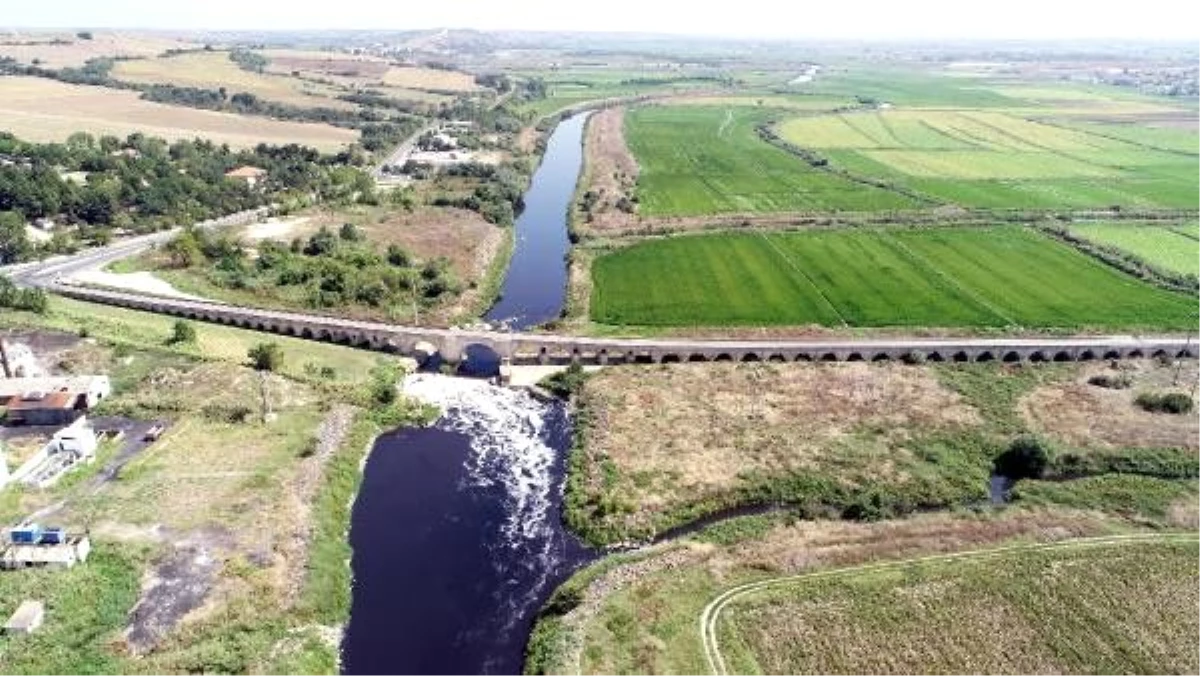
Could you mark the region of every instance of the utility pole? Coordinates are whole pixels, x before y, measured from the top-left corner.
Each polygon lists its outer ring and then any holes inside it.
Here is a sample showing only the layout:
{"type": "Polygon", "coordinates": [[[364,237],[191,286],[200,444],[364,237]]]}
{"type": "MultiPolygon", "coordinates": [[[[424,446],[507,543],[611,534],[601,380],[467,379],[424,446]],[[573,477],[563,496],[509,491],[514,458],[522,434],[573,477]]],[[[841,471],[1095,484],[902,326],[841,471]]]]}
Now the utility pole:
{"type": "Polygon", "coordinates": [[[13,377],[3,339],[0,337],[0,367],[2,367],[3,374],[5,378],[11,378],[13,377]]]}
{"type": "MultiPolygon", "coordinates": [[[[1173,386],[1178,386],[1178,383],[1184,359],[1178,358],[1175,361],[1176,367],[1172,383],[1173,386]]],[[[1185,345],[1185,352],[1190,353],[1190,346],[1191,334],[1189,333],[1186,338],[1185,345]]]]}

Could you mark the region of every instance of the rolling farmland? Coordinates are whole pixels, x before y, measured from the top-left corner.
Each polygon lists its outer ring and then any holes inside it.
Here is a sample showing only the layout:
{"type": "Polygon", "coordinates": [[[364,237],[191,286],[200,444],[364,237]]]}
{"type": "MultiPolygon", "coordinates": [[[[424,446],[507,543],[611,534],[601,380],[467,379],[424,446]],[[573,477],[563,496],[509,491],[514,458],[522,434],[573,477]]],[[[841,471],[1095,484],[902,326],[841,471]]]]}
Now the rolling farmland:
{"type": "Polygon", "coordinates": [[[140,132],[170,140],[200,137],[235,147],[252,147],[260,143],[286,144],[300,143],[326,150],[336,150],[356,140],[358,132],[323,124],[285,121],[175,106],[141,100],[136,92],[62,83],[48,79],[27,77],[0,77],[0,129],[30,141],[65,141],[73,132],[84,131],[97,135],[109,134],[124,137],[131,133],[140,132]]]}
{"type": "Polygon", "coordinates": [[[733,673],[1029,673],[1090,672],[1186,673],[1198,668],[1194,639],[1197,629],[1197,552],[1194,538],[1174,542],[1121,543],[1012,552],[994,556],[918,564],[879,571],[867,570],[827,579],[803,580],[752,596],[732,605],[717,632],[733,673]]]}
{"type": "Polygon", "coordinates": [[[1130,253],[1155,266],[1174,272],[1196,275],[1200,272],[1200,242],[1197,238],[1197,226],[1177,226],[1138,225],[1115,223],[1073,224],[1070,231],[1097,243],[1116,247],[1130,253]]]}
{"type": "Polygon", "coordinates": [[[1178,130],[1092,124],[1075,128],[1032,121],[998,111],[890,110],[794,118],[779,125],[780,133],[790,142],[828,157],[835,165],[857,174],[891,181],[937,200],[967,206],[997,208],[1081,208],[1117,205],[1148,208],[1194,208],[1198,199],[1196,134],[1178,130]]]}
{"type": "Polygon", "coordinates": [[[659,326],[821,325],[867,327],[906,326],[963,327],[1137,327],[1178,330],[1196,325],[1196,298],[1163,290],[1128,276],[1033,231],[1015,226],[968,229],[845,230],[786,233],[740,233],[672,238],[641,243],[598,258],[593,264],[592,319],[601,324],[659,326]]]}
{"type": "Polygon", "coordinates": [[[860,184],[811,167],[802,160],[757,138],[754,127],[765,119],[767,112],[752,108],[712,108],[689,106],[635,108],[626,115],[627,141],[640,166],[639,185],[640,213],[650,216],[698,215],[702,214],[797,211],[870,211],[912,208],[918,203],[902,194],[860,184]]]}

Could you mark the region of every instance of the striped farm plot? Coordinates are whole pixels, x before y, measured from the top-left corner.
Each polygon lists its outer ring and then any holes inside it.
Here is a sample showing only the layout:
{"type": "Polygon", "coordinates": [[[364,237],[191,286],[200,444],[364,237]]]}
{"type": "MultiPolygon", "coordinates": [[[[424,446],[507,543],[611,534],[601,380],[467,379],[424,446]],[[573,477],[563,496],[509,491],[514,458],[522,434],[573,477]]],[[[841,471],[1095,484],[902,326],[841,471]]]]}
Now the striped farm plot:
{"type": "Polygon", "coordinates": [[[1197,238],[1197,225],[1183,226],[1168,226],[1122,223],[1089,223],[1071,225],[1070,231],[1094,242],[1118,248],[1130,253],[1152,265],[1170,271],[1185,274],[1200,275],[1200,242],[1197,238]]]}
{"type": "Polygon", "coordinates": [[[1118,205],[1145,208],[1194,208],[1200,196],[1200,173],[1194,133],[1177,130],[1162,130],[1125,125],[1070,125],[1029,120],[999,111],[921,110],[885,110],[793,118],[779,125],[779,132],[793,144],[825,154],[836,166],[856,174],[887,180],[938,200],[965,206],[1000,208],[1088,208],[1118,205]]]}
{"type": "Polygon", "coordinates": [[[754,127],[766,120],[771,111],[745,107],[655,106],[632,109],[626,116],[625,126],[628,143],[640,166],[638,193],[641,214],[652,216],[672,216],[728,213],[804,211],[870,211],[912,208],[918,204],[909,197],[884,189],[863,185],[835,174],[811,167],[801,159],[758,138],[754,127]]]}

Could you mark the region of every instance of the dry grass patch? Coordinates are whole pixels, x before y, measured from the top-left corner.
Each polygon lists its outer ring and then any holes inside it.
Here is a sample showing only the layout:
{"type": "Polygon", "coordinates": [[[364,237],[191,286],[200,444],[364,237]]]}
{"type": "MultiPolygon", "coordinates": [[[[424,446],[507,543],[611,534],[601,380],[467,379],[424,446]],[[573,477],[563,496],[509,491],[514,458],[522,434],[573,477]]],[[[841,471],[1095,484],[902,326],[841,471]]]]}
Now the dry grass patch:
{"type": "Polygon", "coordinates": [[[229,58],[229,51],[195,52],[170,57],[117,62],[111,75],[118,80],[147,84],[170,84],[183,87],[194,87],[214,90],[224,87],[230,95],[241,92],[246,92],[268,100],[304,107],[323,107],[353,109],[355,105],[335,99],[339,91],[324,84],[308,82],[292,77],[244,70],[229,58]]]}
{"type": "Polygon", "coordinates": [[[384,74],[383,81],[386,85],[411,89],[441,90],[452,91],[473,91],[479,89],[472,76],[464,72],[418,67],[394,66],[384,74]]]}
{"type": "Polygon", "coordinates": [[[43,66],[48,68],[79,67],[92,58],[110,57],[153,57],[169,49],[181,49],[192,48],[197,45],[179,40],[153,35],[122,32],[95,32],[92,40],[79,39],[74,33],[31,32],[27,33],[6,33],[0,43],[0,57],[11,57],[25,64],[31,64],[36,59],[43,66]],[[64,40],[67,44],[54,44],[64,40]]]}
{"type": "Polygon", "coordinates": [[[138,132],[171,140],[201,137],[236,147],[252,147],[260,143],[280,144],[299,143],[328,151],[343,147],[357,138],[357,132],[324,124],[293,122],[181,107],[140,100],[136,92],[62,83],[42,78],[24,77],[2,77],[0,81],[0,128],[26,140],[44,142],[62,142],[74,132],[86,131],[96,135],[110,134],[122,137],[138,132]]]}
{"type": "Polygon", "coordinates": [[[1198,368],[1196,360],[1183,360],[1174,365],[1162,365],[1152,359],[1122,362],[1120,369],[1113,369],[1104,364],[1091,364],[1080,368],[1072,380],[1041,386],[1021,400],[1019,406],[1022,417],[1031,427],[1057,441],[1081,448],[1175,448],[1200,449],[1200,418],[1197,414],[1173,415],[1150,413],[1137,406],[1133,400],[1142,392],[1182,391],[1197,397],[1198,368]],[[1108,389],[1087,383],[1090,378],[1097,375],[1126,376],[1131,380],[1130,387],[1123,389],[1108,389]]]}
{"type": "Polygon", "coordinates": [[[928,439],[971,432],[981,422],[976,412],[923,368],[864,364],[757,364],[686,364],[656,367],[620,367],[605,369],[588,381],[582,400],[587,414],[585,455],[573,465],[581,474],[574,487],[596,503],[595,525],[638,533],[724,505],[751,499],[742,492],[762,489],[777,480],[814,481],[813,491],[839,494],[872,485],[909,486],[926,496],[943,491],[941,478],[929,476],[922,467],[928,439]]]}
{"type": "MultiPolygon", "coordinates": [[[[581,194],[590,192],[596,195],[589,209],[582,215],[584,228],[601,232],[628,229],[633,218],[632,213],[620,210],[617,205],[622,198],[629,199],[636,184],[638,172],[638,166],[625,141],[624,132],[625,109],[621,106],[594,113],[588,120],[585,138],[585,175],[581,194]]],[[[630,202],[627,209],[633,209],[630,202]]]]}

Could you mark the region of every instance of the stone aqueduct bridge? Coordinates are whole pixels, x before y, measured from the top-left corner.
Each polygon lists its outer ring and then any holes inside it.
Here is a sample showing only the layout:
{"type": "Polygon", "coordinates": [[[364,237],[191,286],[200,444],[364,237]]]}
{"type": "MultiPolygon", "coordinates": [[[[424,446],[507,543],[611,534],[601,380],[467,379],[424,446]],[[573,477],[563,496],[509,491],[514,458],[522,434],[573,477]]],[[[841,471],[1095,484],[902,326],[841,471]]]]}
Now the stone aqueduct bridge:
{"type": "Polygon", "coordinates": [[[877,361],[903,359],[916,353],[928,361],[980,362],[985,361],[1074,361],[1147,357],[1197,357],[1198,349],[1196,338],[1172,337],[1087,336],[1063,338],[981,338],[789,341],[653,340],[579,337],[523,333],[475,332],[394,325],[240,307],[218,303],[174,299],[56,284],[50,289],[62,295],[90,301],[286,335],[408,355],[419,356],[421,343],[432,344],[444,360],[454,363],[461,361],[469,347],[483,346],[516,364],[581,362],[589,364],[662,363],[696,361],[877,361]]]}

